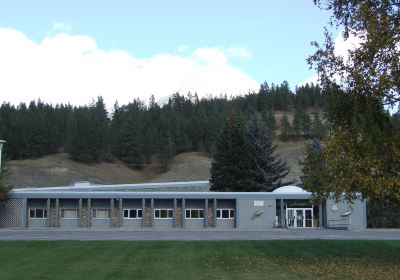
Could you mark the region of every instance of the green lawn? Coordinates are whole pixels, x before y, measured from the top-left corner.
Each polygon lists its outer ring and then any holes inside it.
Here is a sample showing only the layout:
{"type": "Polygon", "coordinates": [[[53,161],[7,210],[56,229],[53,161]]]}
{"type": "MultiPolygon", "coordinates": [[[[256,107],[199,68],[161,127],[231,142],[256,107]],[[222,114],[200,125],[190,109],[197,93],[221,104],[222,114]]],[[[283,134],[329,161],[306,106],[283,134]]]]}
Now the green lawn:
{"type": "Polygon", "coordinates": [[[216,241],[180,242],[168,242],[164,241],[154,242],[95,241],[91,242],[69,241],[22,241],[0,242],[0,279],[57,279],[211,279],[400,279],[400,241],[319,241],[240,241],[220,242],[216,241]]]}

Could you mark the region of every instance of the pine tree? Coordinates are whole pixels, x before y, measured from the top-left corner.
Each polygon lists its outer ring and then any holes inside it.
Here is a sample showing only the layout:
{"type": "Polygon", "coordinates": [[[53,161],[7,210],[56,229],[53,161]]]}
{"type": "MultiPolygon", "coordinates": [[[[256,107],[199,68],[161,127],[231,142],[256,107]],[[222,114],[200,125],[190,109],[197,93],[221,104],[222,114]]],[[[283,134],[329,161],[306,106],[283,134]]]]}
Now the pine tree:
{"type": "Polygon", "coordinates": [[[293,128],[291,125],[287,114],[285,113],[282,117],[280,123],[281,132],[280,136],[285,140],[289,138],[292,134],[293,130],[293,128]]]}
{"type": "Polygon", "coordinates": [[[317,194],[319,189],[323,188],[323,176],[321,176],[323,169],[323,158],[321,157],[323,150],[323,143],[317,138],[313,138],[306,144],[306,148],[304,160],[299,163],[302,167],[303,176],[301,178],[302,184],[306,190],[317,194]]]}
{"type": "Polygon", "coordinates": [[[250,120],[246,124],[246,139],[248,144],[249,154],[251,164],[250,169],[250,175],[253,182],[253,189],[250,191],[272,191],[279,187],[292,184],[295,181],[289,181],[283,182],[283,179],[286,177],[290,170],[286,162],[281,160],[275,153],[277,146],[272,145],[272,136],[260,118],[256,116],[252,116],[250,120]]]}
{"type": "Polygon", "coordinates": [[[309,137],[312,128],[312,124],[310,116],[306,113],[304,113],[301,122],[301,127],[303,132],[304,138],[305,138],[309,137]]]}
{"type": "Polygon", "coordinates": [[[293,127],[294,133],[296,137],[300,136],[301,131],[302,127],[302,122],[305,112],[304,113],[304,108],[301,106],[296,106],[296,109],[293,118],[293,127]]]}
{"type": "Polygon", "coordinates": [[[314,137],[322,139],[326,132],[326,128],[320,118],[318,111],[315,111],[314,114],[312,128],[312,134],[314,137]]]}
{"type": "Polygon", "coordinates": [[[226,126],[221,130],[217,144],[217,151],[211,166],[211,177],[210,182],[212,191],[248,191],[253,188],[253,184],[250,179],[249,172],[250,162],[247,143],[246,143],[243,124],[236,112],[231,112],[226,126]]]}
{"type": "MultiPolygon", "coordinates": [[[[8,170],[6,166],[7,166],[7,157],[4,155],[3,155],[1,164],[0,177],[0,203],[2,202],[6,202],[8,199],[8,194],[11,188],[11,187],[5,184],[3,180],[4,178],[7,174],[8,170]]],[[[4,150],[3,151],[4,153],[4,150]]]]}

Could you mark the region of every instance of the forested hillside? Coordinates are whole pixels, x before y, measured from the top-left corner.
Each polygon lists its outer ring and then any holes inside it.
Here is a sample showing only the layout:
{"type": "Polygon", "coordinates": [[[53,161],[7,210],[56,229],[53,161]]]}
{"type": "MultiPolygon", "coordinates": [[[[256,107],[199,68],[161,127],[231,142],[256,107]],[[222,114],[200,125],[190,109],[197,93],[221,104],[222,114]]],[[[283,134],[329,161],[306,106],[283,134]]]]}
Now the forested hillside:
{"type": "Polygon", "coordinates": [[[88,106],[74,107],[68,104],[54,105],[45,103],[39,100],[26,104],[22,103],[16,106],[4,102],[0,108],[0,138],[8,141],[4,150],[9,157],[14,160],[31,159],[66,151],[73,160],[88,163],[118,159],[134,168],[141,168],[147,164],[156,161],[166,167],[169,160],[182,152],[200,151],[213,155],[216,138],[230,111],[235,109],[245,119],[256,113],[260,114],[274,135],[284,140],[302,137],[322,136],[328,126],[321,120],[326,119],[327,96],[318,87],[311,84],[296,88],[295,92],[291,91],[288,84],[285,82],[280,85],[262,84],[258,93],[250,93],[244,96],[236,97],[219,96],[199,100],[196,94],[189,93],[185,96],[176,93],[162,106],[158,106],[153,97],[147,102],[136,99],[126,105],[115,104],[112,112],[108,112],[101,96],[88,106]]]}

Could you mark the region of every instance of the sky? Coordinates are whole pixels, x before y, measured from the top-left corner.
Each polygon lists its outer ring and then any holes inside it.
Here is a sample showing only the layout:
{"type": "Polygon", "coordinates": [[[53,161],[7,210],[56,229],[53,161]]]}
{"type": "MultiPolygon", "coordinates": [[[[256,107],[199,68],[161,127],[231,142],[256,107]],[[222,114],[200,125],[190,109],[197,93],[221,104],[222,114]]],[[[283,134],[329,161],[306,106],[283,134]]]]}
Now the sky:
{"type": "Polygon", "coordinates": [[[84,105],[101,94],[109,107],[116,101],[123,105],[137,98],[148,100],[152,93],[158,101],[176,92],[196,92],[201,97],[224,94],[236,95],[258,90],[261,82],[280,83],[287,79],[292,89],[305,81],[315,80],[315,75],[306,62],[306,58],[314,52],[311,41],[323,42],[323,27],[328,23],[330,14],[317,8],[311,0],[281,1],[252,0],[246,1],[205,0],[201,1],[134,1],[115,0],[111,1],[40,1],[0,1],[0,102],[10,102],[15,104],[39,99],[51,103],[70,103],[74,105],[84,105]]]}

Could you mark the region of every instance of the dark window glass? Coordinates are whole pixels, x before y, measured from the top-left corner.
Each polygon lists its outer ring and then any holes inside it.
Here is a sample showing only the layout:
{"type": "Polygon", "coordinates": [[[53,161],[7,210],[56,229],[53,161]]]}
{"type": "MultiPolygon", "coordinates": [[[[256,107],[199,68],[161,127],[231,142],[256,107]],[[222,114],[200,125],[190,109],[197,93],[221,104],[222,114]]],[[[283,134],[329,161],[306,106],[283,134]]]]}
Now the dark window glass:
{"type": "Polygon", "coordinates": [[[124,218],[129,218],[129,211],[128,210],[124,210],[124,218]]]}
{"type": "Polygon", "coordinates": [[[186,210],[186,218],[191,218],[190,214],[190,210],[186,210]]]}
{"type": "Polygon", "coordinates": [[[168,217],[171,218],[173,217],[173,210],[168,210],[168,217]]]}
{"type": "Polygon", "coordinates": [[[43,209],[36,209],[36,217],[39,218],[43,218],[44,216],[43,209]]]}
{"type": "Polygon", "coordinates": [[[191,215],[192,213],[191,217],[194,218],[199,218],[198,211],[199,210],[192,210],[192,211],[191,215]]]}
{"type": "Polygon", "coordinates": [[[35,209],[34,211],[33,209],[29,211],[30,215],[29,213],[30,217],[31,218],[35,218],[35,209]]]}
{"type": "Polygon", "coordinates": [[[136,215],[136,210],[130,210],[130,218],[137,218],[136,215]]]}
{"type": "Polygon", "coordinates": [[[161,218],[167,218],[167,210],[161,210],[161,218]]]}
{"type": "Polygon", "coordinates": [[[203,210],[199,210],[199,218],[204,218],[204,211],[203,210]]]}
{"type": "Polygon", "coordinates": [[[234,210],[230,210],[230,218],[234,218],[235,216],[235,211],[234,210]]]}
{"type": "Polygon", "coordinates": [[[229,218],[229,210],[222,210],[222,218],[229,218]]]}
{"type": "Polygon", "coordinates": [[[137,216],[138,218],[142,218],[142,210],[140,209],[141,210],[136,210],[138,211],[137,216]]]}
{"type": "Polygon", "coordinates": [[[160,218],[161,214],[160,216],[160,210],[155,210],[155,216],[156,218],[160,218]]]}
{"type": "Polygon", "coordinates": [[[217,210],[217,218],[221,218],[221,210],[217,210]]]}

